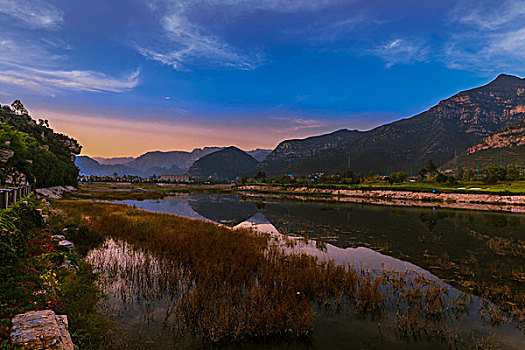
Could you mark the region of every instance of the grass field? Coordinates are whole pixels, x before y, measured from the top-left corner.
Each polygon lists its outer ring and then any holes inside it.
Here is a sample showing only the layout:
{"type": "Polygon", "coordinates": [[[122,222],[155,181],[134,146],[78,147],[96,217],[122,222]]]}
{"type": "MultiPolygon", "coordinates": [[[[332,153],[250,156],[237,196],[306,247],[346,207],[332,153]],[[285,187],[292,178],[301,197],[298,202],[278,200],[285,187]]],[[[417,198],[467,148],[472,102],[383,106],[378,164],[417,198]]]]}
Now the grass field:
{"type": "MultiPolygon", "coordinates": [[[[345,184],[289,184],[267,183],[257,183],[252,185],[271,186],[278,186],[283,187],[275,193],[285,193],[290,189],[303,187],[323,189],[348,189],[371,190],[383,190],[425,192],[456,193],[473,194],[477,193],[499,195],[525,195],[525,181],[502,182],[488,185],[480,181],[461,181],[454,185],[442,184],[434,182],[407,182],[391,185],[386,182],[372,182],[355,185],[345,184]]],[[[160,199],[175,193],[234,193],[243,190],[239,187],[227,185],[163,186],[155,184],[91,184],[80,186],[80,190],[71,194],[74,198],[87,199],[114,200],[133,200],[160,199]]]]}
{"type": "Polygon", "coordinates": [[[384,182],[372,182],[355,185],[345,184],[286,184],[268,183],[256,184],[267,186],[282,186],[285,191],[288,188],[294,188],[303,187],[325,189],[348,189],[371,190],[387,190],[402,191],[425,192],[430,192],[435,191],[445,193],[478,193],[500,195],[510,194],[515,195],[525,195],[525,181],[504,182],[488,185],[480,181],[473,181],[467,182],[461,181],[454,185],[443,184],[432,182],[406,182],[398,184],[391,184],[384,182]]]}

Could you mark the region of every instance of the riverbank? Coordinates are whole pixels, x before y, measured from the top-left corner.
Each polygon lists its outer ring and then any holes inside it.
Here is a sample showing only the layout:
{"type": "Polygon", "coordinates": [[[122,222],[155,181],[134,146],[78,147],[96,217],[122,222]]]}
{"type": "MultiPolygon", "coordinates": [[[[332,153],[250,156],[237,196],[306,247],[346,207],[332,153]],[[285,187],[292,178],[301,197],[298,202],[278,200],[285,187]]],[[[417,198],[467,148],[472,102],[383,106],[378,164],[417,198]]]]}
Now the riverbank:
{"type": "Polygon", "coordinates": [[[438,208],[525,213],[525,195],[516,190],[518,194],[497,190],[492,193],[486,188],[460,189],[455,191],[444,188],[429,186],[425,189],[409,190],[410,187],[367,187],[355,188],[351,186],[325,185],[312,186],[272,185],[259,184],[232,186],[233,185],[195,186],[168,184],[131,184],[110,183],[106,184],[85,184],[81,186],[79,191],[66,195],[70,198],[108,200],[136,200],[161,199],[179,193],[194,193],[239,194],[252,197],[287,198],[301,200],[316,200],[394,206],[438,208]]]}
{"type": "Polygon", "coordinates": [[[270,197],[283,196],[292,197],[296,199],[309,200],[318,198],[325,200],[342,202],[365,203],[381,205],[408,206],[476,210],[514,212],[525,213],[525,195],[503,195],[479,193],[461,193],[419,192],[403,190],[361,189],[320,188],[304,187],[279,186],[261,185],[246,185],[237,187],[236,190],[248,196],[265,196],[270,197]]]}

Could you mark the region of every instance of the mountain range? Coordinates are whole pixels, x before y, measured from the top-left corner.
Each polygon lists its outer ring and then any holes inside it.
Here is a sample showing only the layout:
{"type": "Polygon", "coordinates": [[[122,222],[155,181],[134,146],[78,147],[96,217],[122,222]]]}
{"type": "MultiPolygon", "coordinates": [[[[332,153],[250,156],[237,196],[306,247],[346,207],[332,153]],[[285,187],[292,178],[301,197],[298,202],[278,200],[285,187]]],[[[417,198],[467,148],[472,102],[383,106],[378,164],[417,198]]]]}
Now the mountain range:
{"type": "Polygon", "coordinates": [[[281,142],[253,171],[262,171],[273,177],[287,174],[304,175],[320,172],[329,174],[351,170],[364,175],[371,171],[384,174],[402,170],[408,173],[415,173],[431,160],[436,164],[444,164],[476,144],[482,139],[511,125],[525,119],[525,79],[503,74],[487,85],[458,93],[426,111],[412,117],[383,125],[368,131],[348,130],[344,129],[329,134],[301,139],[288,140],[281,142]]]}
{"type": "Polygon", "coordinates": [[[413,176],[430,161],[439,166],[457,168],[459,158],[460,167],[472,167],[472,158],[486,154],[484,164],[490,165],[496,162],[494,155],[499,147],[500,161],[503,153],[507,151],[507,163],[525,167],[523,155],[525,146],[524,124],[525,116],[525,79],[509,75],[501,74],[489,84],[469,90],[460,92],[422,113],[365,131],[343,129],[327,134],[305,138],[282,141],[273,151],[260,149],[245,152],[235,147],[207,147],[189,152],[180,151],[164,152],[149,152],[135,159],[124,158],[122,164],[112,160],[101,160],[102,164],[92,159],[77,157],[77,164],[85,174],[110,175],[114,173],[147,176],[165,174],[181,174],[189,171],[191,176],[204,178],[216,176],[230,178],[245,175],[253,176],[260,171],[271,177],[292,174],[298,176],[316,173],[332,174],[349,170],[365,175],[372,171],[379,174],[387,174],[402,170],[413,176]],[[236,164],[243,164],[239,169],[236,164]]]}
{"type": "MultiPolygon", "coordinates": [[[[136,158],[128,157],[111,158],[80,156],[76,156],[76,164],[82,174],[89,175],[110,176],[116,173],[121,176],[124,175],[147,177],[154,175],[180,175],[189,171],[190,166],[199,159],[211,153],[225,149],[225,147],[206,147],[193,149],[191,152],[181,151],[167,151],[169,152],[156,151],[148,152],[136,158]]],[[[257,149],[246,151],[246,153],[255,158],[256,162],[261,161],[272,151],[270,149],[257,149]]]]}

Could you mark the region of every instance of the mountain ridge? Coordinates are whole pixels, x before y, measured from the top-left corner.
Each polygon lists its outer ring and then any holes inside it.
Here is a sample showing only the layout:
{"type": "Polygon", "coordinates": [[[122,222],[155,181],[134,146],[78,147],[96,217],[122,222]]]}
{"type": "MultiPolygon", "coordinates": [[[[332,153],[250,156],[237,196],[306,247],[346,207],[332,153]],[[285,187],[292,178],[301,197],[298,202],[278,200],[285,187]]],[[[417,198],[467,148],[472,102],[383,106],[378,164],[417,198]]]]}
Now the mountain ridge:
{"type": "MultiPolygon", "coordinates": [[[[224,149],[226,147],[205,147],[193,149],[191,152],[183,151],[149,151],[135,158],[129,157],[118,157],[112,158],[81,156],[77,157],[76,164],[84,175],[91,175],[110,176],[116,173],[120,176],[127,175],[146,177],[164,175],[180,175],[188,172],[191,165],[197,160],[208,154],[224,149]]],[[[257,148],[245,152],[252,156],[258,161],[264,159],[272,150],[257,148]]]]}
{"type": "Polygon", "coordinates": [[[306,175],[317,172],[332,173],[350,170],[364,174],[369,172],[386,173],[402,170],[409,173],[424,166],[429,160],[445,163],[483,138],[525,117],[525,79],[509,75],[501,74],[496,79],[482,86],[459,92],[421,113],[386,124],[367,131],[352,131],[344,129],[332,133],[301,139],[286,140],[280,143],[265,160],[258,165],[256,171],[263,171],[269,176],[278,176],[290,173],[297,175],[306,175]]]}

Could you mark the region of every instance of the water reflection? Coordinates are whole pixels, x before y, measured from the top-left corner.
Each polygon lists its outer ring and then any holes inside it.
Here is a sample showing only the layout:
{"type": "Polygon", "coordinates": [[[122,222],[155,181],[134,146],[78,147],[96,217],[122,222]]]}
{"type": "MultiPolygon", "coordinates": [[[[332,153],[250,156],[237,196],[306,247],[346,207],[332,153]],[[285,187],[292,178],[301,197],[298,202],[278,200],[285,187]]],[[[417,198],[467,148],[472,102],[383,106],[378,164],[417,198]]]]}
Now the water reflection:
{"type": "MultiPolygon", "coordinates": [[[[169,213],[223,224],[233,227],[249,227],[271,234],[276,242],[292,252],[305,252],[323,259],[333,259],[337,262],[351,262],[355,265],[377,270],[384,268],[402,272],[415,272],[434,280],[441,279],[465,291],[478,292],[462,284],[471,281],[488,289],[506,285],[518,297],[523,295],[522,281],[524,263],[523,244],[525,237],[525,216],[512,214],[370,206],[358,204],[325,203],[282,200],[253,199],[247,200],[235,195],[182,194],[161,200],[131,201],[122,202],[151,211],[169,213]]],[[[393,347],[398,348],[421,348],[412,344],[400,343],[390,334],[391,339],[377,340],[377,323],[345,317],[324,315],[316,325],[318,329],[313,344],[293,343],[292,348],[324,348],[325,343],[316,343],[321,339],[328,344],[334,340],[326,335],[332,332],[340,339],[358,339],[360,334],[346,328],[362,329],[362,339],[373,339],[365,348],[393,347]]],[[[166,313],[175,300],[165,298],[160,291],[153,299],[134,297],[142,301],[130,308],[138,314],[125,318],[133,324],[145,320],[150,323],[141,340],[154,329],[166,329],[163,321],[173,316],[166,313]]],[[[497,329],[497,338],[504,348],[521,348],[524,339],[520,337],[520,331],[505,325],[497,329]]],[[[186,344],[196,345],[180,328],[172,326],[170,331],[156,340],[156,344],[173,342],[176,336],[177,347],[186,344]]],[[[473,331],[487,329],[477,315],[467,317],[461,325],[473,331]]],[[[116,248],[114,241],[99,251],[100,256],[117,256],[115,249],[123,251],[122,245],[116,248]]],[[[443,348],[444,344],[427,344],[424,348],[443,348]]],[[[474,298],[475,309],[479,309],[482,304],[480,298],[474,298]]],[[[101,259],[99,264],[113,266],[119,261],[108,262],[101,259]]],[[[146,270],[141,264],[133,268],[137,271],[146,270]]],[[[453,296],[460,293],[456,288],[450,287],[453,296]]],[[[335,347],[341,348],[345,345],[338,340],[335,347]]],[[[119,279],[115,278],[117,289],[121,290],[119,279]]],[[[118,276],[118,272],[110,271],[109,276],[118,276]]],[[[124,308],[111,305],[125,314],[124,308]]]]}
{"type": "Polygon", "coordinates": [[[243,222],[254,216],[258,211],[258,210],[254,203],[242,201],[237,195],[219,194],[189,194],[186,200],[194,211],[204,217],[214,222],[223,224],[231,227],[243,222]]]}

